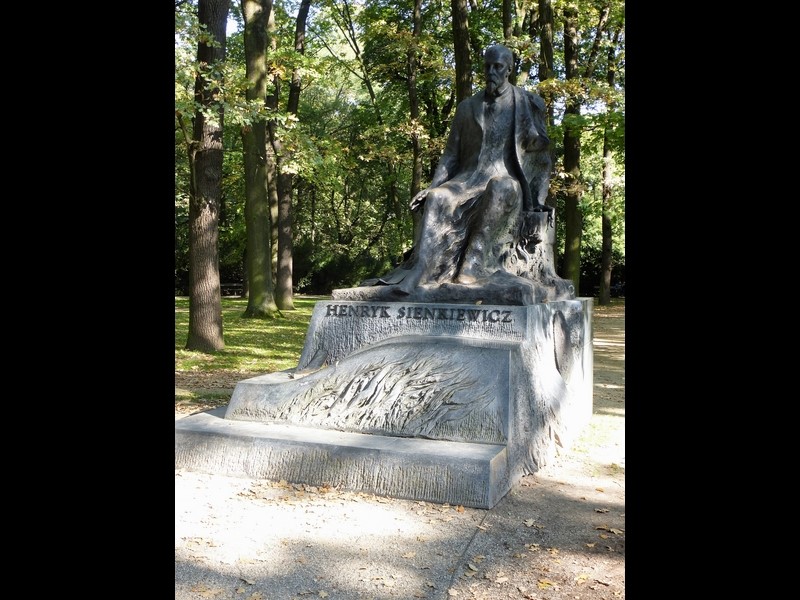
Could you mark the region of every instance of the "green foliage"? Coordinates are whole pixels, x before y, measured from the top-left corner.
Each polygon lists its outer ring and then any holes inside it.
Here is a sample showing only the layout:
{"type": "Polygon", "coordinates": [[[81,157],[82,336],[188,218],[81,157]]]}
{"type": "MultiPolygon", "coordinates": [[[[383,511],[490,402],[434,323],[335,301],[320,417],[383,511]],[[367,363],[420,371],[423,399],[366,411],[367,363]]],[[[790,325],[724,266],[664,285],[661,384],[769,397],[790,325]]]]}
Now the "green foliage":
{"type": "MultiPolygon", "coordinates": [[[[429,181],[443,147],[454,110],[454,76],[451,4],[446,0],[433,0],[422,4],[422,35],[413,37],[412,0],[370,0],[349,4],[351,23],[340,2],[325,0],[311,5],[304,56],[294,51],[294,31],[297,2],[276,1],[276,48],[269,53],[270,76],[280,75],[280,99],[276,111],[267,110],[262,100],[247,102],[242,32],[237,3],[231,15],[240,25],[227,39],[227,62],[222,65],[195,65],[197,42],[203,35],[190,8],[176,9],[176,288],[185,276],[189,175],[183,126],[191,128],[195,75],[203,68],[225,108],[225,153],[222,212],[220,216],[220,265],[223,281],[240,281],[245,237],[243,214],[244,198],[240,130],[259,118],[275,119],[286,154],[282,167],[294,176],[293,219],[295,289],[309,293],[329,293],[332,288],[353,286],[363,279],[385,273],[410,249],[413,231],[409,209],[412,165],[412,137],[416,132],[421,142],[424,187],[429,181]],[[407,60],[411,52],[416,58],[420,118],[410,120],[407,60]],[[297,118],[286,113],[290,76],[296,67],[300,75],[302,90],[297,118]]],[[[581,128],[581,169],[584,262],[595,263],[600,245],[601,186],[603,135],[608,130],[614,162],[613,215],[615,264],[624,264],[624,84],[625,80],[624,1],[611,0],[610,26],[621,30],[614,48],[618,63],[614,87],[607,85],[606,71],[613,35],[600,36],[592,69],[567,83],[564,76],[562,15],[566,0],[554,0],[555,78],[538,82],[539,40],[529,38],[518,14],[520,36],[504,42],[533,63],[525,86],[542,94],[551,105],[555,117],[549,129],[556,160],[550,189],[560,205],[563,189],[562,141],[564,125],[581,128]],[[564,124],[564,107],[567,97],[579,100],[582,112],[564,124]]],[[[490,43],[503,41],[501,15],[495,4],[472,5],[469,19],[476,88],[481,84],[481,49],[490,43]]],[[[593,51],[600,4],[583,0],[571,3],[578,7],[579,65],[585,65],[593,51]]],[[[557,218],[557,250],[563,246],[563,218],[557,218]]],[[[275,89],[270,79],[269,94],[275,89]]]]}

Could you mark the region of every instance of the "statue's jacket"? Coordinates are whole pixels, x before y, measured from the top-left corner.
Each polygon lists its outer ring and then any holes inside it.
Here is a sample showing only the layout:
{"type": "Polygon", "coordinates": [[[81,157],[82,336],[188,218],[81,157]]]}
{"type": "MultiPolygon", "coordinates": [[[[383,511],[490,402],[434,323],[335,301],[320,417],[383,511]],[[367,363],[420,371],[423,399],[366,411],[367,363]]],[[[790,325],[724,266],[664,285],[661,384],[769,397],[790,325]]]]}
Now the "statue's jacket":
{"type": "MultiPolygon", "coordinates": [[[[544,101],[538,95],[510,84],[509,91],[513,96],[514,160],[512,174],[520,181],[523,195],[523,208],[532,209],[532,194],[538,197],[542,191],[538,189],[541,181],[549,179],[549,138],[546,133],[544,101]]],[[[484,142],[484,119],[485,91],[481,91],[462,101],[457,107],[445,148],[435,171],[430,187],[437,187],[448,181],[466,177],[476,172],[484,142]]],[[[484,187],[488,177],[484,177],[480,185],[484,187]]]]}

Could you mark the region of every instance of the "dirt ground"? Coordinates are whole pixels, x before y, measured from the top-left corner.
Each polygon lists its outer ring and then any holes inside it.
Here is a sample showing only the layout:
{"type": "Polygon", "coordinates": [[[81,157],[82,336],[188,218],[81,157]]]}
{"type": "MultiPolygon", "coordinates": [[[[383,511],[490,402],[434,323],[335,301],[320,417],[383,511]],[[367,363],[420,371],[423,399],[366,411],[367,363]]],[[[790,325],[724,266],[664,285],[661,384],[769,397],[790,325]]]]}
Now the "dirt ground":
{"type": "MultiPolygon", "coordinates": [[[[542,470],[525,478],[492,509],[484,510],[378,497],[372,495],[176,471],[176,600],[203,598],[266,600],[322,597],[331,600],[410,599],[451,600],[492,600],[509,598],[527,600],[613,600],[625,597],[625,300],[614,299],[610,306],[593,306],[594,391],[592,420],[573,445],[542,470]]],[[[231,392],[237,381],[259,373],[232,373],[212,375],[176,373],[176,418],[228,401],[211,401],[204,407],[179,401],[179,390],[199,389],[231,392]]]]}

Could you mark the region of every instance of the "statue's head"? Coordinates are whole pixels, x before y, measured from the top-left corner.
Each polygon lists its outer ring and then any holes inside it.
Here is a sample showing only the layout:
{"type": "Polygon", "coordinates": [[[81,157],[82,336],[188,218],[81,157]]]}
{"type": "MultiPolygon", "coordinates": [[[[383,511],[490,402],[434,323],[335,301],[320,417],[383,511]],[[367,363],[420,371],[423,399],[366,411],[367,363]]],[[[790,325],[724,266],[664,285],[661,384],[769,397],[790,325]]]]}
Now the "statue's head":
{"type": "Polygon", "coordinates": [[[491,95],[495,95],[503,91],[508,84],[508,79],[513,67],[513,54],[508,48],[502,45],[496,44],[488,47],[484,53],[484,72],[486,88],[486,92],[491,95]]]}

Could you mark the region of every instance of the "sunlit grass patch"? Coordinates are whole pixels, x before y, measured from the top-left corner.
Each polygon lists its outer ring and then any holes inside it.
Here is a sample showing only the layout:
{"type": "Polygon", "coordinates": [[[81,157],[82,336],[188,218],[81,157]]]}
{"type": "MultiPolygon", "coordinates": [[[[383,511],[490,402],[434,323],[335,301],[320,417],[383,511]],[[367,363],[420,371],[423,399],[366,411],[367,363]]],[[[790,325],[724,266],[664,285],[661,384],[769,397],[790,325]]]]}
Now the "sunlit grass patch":
{"type": "Polygon", "coordinates": [[[247,299],[222,297],[223,334],[226,348],[210,354],[186,350],[185,346],[188,335],[189,311],[189,297],[175,297],[175,371],[193,371],[208,372],[227,370],[254,372],[272,372],[296,367],[302,351],[313,308],[317,301],[324,300],[326,296],[294,296],[295,311],[282,311],[272,319],[255,319],[242,317],[247,305],[247,299]]]}

